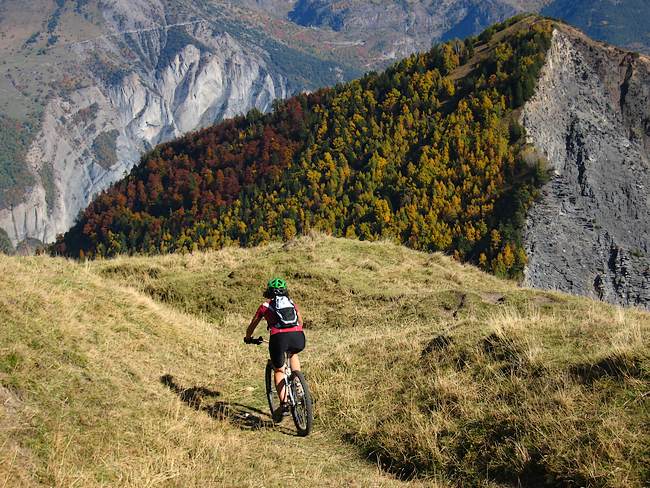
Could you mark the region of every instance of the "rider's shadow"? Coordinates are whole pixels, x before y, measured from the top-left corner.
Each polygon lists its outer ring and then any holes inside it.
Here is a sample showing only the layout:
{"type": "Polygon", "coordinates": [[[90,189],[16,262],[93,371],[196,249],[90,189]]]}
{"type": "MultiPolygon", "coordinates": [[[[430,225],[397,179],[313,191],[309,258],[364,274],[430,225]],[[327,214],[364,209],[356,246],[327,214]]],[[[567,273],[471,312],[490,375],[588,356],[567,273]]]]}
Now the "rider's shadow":
{"type": "Polygon", "coordinates": [[[285,433],[292,433],[287,429],[280,428],[270,420],[267,420],[269,416],[264,412],[256,408],[237,403],[213,400],[222,395],[221,393],[204,387],[198,387],[184,388],[175,382],[172,375],[166,374],[160,378],[161,383],[168,387],[179,396],[181,400],[196,410],[205,412],[213,418],[221,420],[227,420],[231,423],[245,430],[255,430],[263,428],[275,428],[285,433]]]}

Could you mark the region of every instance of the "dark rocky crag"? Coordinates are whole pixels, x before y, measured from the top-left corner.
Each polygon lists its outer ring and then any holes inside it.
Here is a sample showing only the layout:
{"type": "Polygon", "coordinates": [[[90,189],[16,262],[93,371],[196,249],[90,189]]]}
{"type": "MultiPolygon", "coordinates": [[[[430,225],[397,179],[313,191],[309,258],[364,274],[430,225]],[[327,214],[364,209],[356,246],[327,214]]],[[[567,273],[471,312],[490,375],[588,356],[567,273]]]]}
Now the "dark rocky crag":
{"type": "Polygon", "coordinates": [[[646,57],[594,42],[573,29],[561,26],[556,32],[534,97],[525,107],[520,119],[527,130],[529,142],[548,159],[553,178],[543,190],[542,199],[529,211],[525,236],[529,262],[525,272],[525,284],[536,287],[556,289],[624,305],[650,306],[650,198],[650,60],[646,57]]]}

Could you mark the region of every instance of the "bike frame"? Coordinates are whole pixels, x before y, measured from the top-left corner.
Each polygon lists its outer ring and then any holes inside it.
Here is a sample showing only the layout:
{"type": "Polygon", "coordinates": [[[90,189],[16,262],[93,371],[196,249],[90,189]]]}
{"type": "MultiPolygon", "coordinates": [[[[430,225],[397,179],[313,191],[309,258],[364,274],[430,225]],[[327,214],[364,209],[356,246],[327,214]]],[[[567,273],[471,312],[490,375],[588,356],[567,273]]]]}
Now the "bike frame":
{"type": "MultiPolygon", "coordinates": [[[[308,435],[312,429],[313,417],[313,406],[307,382],[301,372],[291,370],[291,353],[286,352],[284,356],[284,363],[281,371],[283,376],[281,384],[285,390],[285,402],[288,403],[291,413],[299,435],[303,437],[308,435]]],[[[270,359],[268,359],[265,371],[265,381],[266,393],[272,418],[277,422],[281,420],[275,420],[278,409],[281,404],[277,386],[275,383],[275,369],[270,359]]],[[[260,337],[255,343],[259,345],[270,342],[260,337]]]]}
{"type": "MultiPolygon", "coordinates": [[[[284,373],[283,381],[286,394],[287,400],[291,406],[295,406],[296,402],[290,380],[292,372],[290,365],[290,354],[286,352],[285,359],[283,369],[283,375],[284,373]]],[[[277,392],[277,386],[276,388],[276,394],[277,392]]],[[[278,399],[280,399],[278,393],[278,399]]],[[[269,363],[271,362],[269,359],[269,363]]]]}
{"type": "MultiPolygon", "coordinates": [[[[284,364],[282,369],[284,376],[283,378],[284,388],[286,392],[287,400],[293,408],[297,403],[295,399],[290,380],[292,372],[290,365],[291,354],[287,352],[285,355],[284,364]]],[[[273,378],[276,389],[276,394],[278,394],[278,401],[282,402],[279,396],[279,392],[277,392],[277,385],[275,385],[275,378],[273,378]]],[[[271,367],[275,372],[275,370],[269,358],[268,363],[271,367]]],[[[268,344],[270,342],[263,338],[262,343],[268,344]]]]}

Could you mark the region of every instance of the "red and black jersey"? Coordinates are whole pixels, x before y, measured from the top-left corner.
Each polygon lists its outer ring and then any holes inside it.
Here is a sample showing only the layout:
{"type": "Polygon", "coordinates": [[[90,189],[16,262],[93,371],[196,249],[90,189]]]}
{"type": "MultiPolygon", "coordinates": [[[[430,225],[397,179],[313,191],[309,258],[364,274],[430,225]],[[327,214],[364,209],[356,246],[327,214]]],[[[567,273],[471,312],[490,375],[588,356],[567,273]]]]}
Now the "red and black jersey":
{"type": "MultiPolygon", "coordinates": [[[[277,315],[271,310],[269,305],[270,301],[269,299],[261,304],[256,313],[255,319],[260,319],[264,317],[267,323],[267,329],[269,329],[271,336],[278,333],[303,331],[303,329],[300,323],[296,327],[282,328],[282,329],[275,327],[277,325],[278,321],[277,315]]],[[[299,308],[294,304],[297,312],[299,308]]]]}

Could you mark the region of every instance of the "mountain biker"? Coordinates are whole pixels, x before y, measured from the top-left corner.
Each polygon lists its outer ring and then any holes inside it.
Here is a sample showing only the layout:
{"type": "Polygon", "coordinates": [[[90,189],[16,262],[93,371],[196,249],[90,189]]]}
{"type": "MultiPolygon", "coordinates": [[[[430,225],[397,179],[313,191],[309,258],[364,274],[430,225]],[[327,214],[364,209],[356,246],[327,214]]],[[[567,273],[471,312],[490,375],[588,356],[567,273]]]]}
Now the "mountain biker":
{"type": "Polygon", "coordinates": [[[281,409],[283,413],[288,412],[289,407],[283,381],[284,375],[283,369],[285,353],[289,353],[291,371],[300,371],[300,362],[297,354],[305,348],[306,341],[303,329],[303,320],[297,307],[289,298],[286,281],[281,278],[271,278],[263,295],[266,299],[259,307],[247,329],[244,342],[248,344],[257,342],[251,337],[262,318],[266,318],[267,328],[270,332],[269,347],[269,353],[274,369],[274,380],[281,403],[281,409]],[[287,305],[287,309],[277,310],[279,304],[287,305]],[[288,309],[288,320],[281,317],[288,309]],[[292,315],[290,308],[296,312],[292,315]]]}

